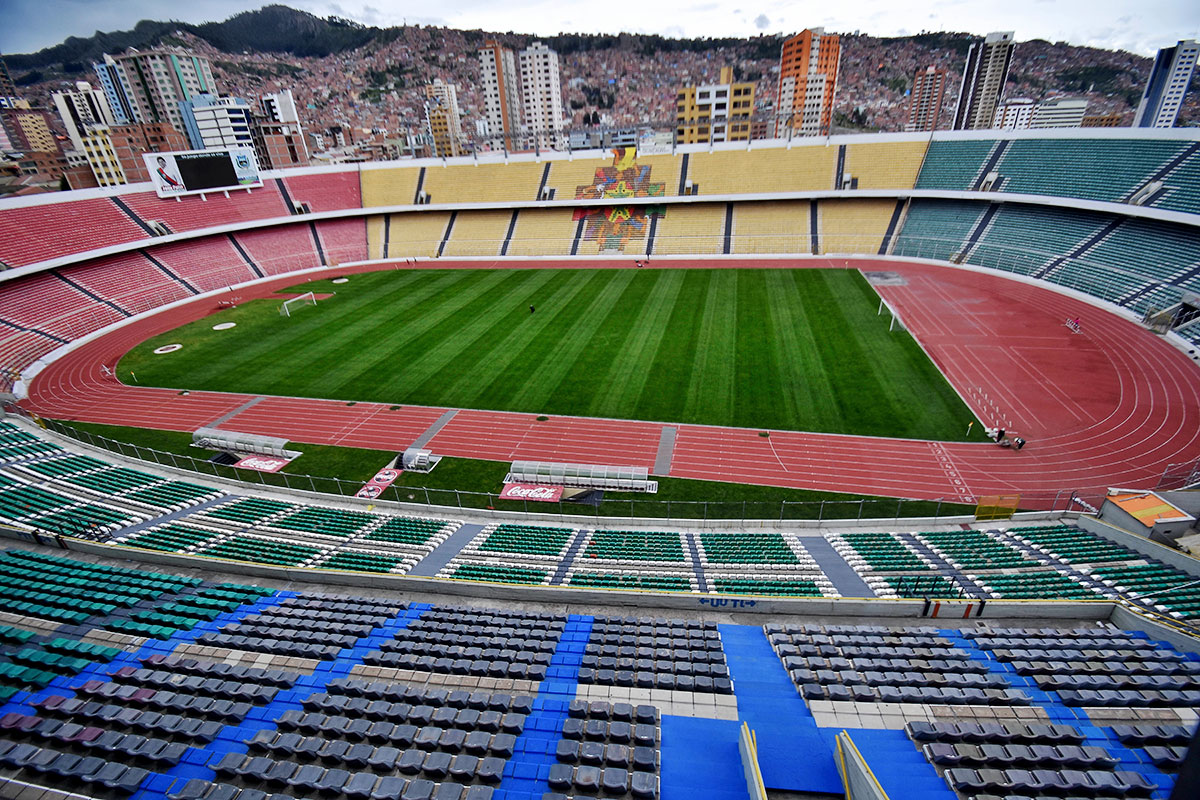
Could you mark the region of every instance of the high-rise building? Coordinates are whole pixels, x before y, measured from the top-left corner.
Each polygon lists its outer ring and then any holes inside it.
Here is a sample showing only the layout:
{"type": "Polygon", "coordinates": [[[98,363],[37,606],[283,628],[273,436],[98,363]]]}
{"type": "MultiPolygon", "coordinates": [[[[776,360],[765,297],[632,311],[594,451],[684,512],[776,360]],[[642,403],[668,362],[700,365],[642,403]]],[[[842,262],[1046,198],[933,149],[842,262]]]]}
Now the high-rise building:
{"type": "Polygon", "coordinates": [[[490,40],[478,52],[481,69],[481,81],[485,104],[485,119],[487,126],[490,146],[497,149],[522,149],[521,138],[523,119],[521,102],[520,79],[513,52],[490,40]]]}
{"type": "Polygon", "coordinates": [[[456,85],[436,78],[432,84],[426,85],[425,90],[426,97],[425,110],[427,132],[432,146],[432,155],[436,157],[454,157],[462,154],[462,134],[456,85]]]}
{"type": "Polygon", "coordinates": [[[234,97],[220,97],[204,93],[179,103],[184,129],[192,148],[200,150],[253,146],[252,125],[252,107],[246,99],[234,97]]]}
{"type": "Polygon", "coordinates": [[[993,124],[997,108],[1007,80],[1015,46],[1013,31],[989,33],[983,40],[973,43],[969,49],[953,123],[954,130],[989,129],[993,124]]]}
{"type": "Polygon", "coordinates": [[[266,94],[260,97],[260,107],[263,117],[270,121],[281,123],[294,123],[299,124],[299,116],[292,89],[286,89],[279,92],[266,94]]]}
{"type": "Polygon", "coordinates": [[[1187,92],[1200,52],[1200,42],[1193,40],[1182,40],[1172,47],[1159,49],[1148,81],[1134,118],[1132,127],[1163,128],[1173,127],[1187,92]]]}
{"type": "Polygon", "coordinates": [[[34,152],[61,154],[62,149],[52,130],[52,116],[47,110],[27,108],[8,108],[0,109],[0,120],[7,131],[8,137],[14,149],[27,154],[34,152]]]}
{"type": "Polygon", "coordinates": [[[116,124],[107,102],[106,95],[86,82],[80,81],[75,84],[75,91],[52,93],[52,99],[75,150],[83,152],[83,135],[88,127],[96,124],[110,126],[116,124]]]}
{"type": "Polygon", "coordinates": [[[185,128],[180,104],[202,94],[217,95],[217,89],[208,59],[180,49],[143,52],[132,49],[116,57],[105,55],[103,61],[93,65],[117,123],[170,123],[177,131],[185,128]]]}
{"type": "Polygon", "coordinates": [[[781,49],[776,135],[783,135],[788,129],[803,135],[827,135],[831,129],[833,102],[836,91],[840,57],[840,38],[834,34],[825,34],[823,27],[805,30],[785,41],[781,49]]]}
{"type": "Polygon", "coordinates": [[[909,116],[905,131],[936,131],[942,109],[948,74],[946,70],[931,65],[924,70],[918,71],[914,77],[910,98],[909,116]]]}
{"type": "Polygon", "coordinates": [[[733,68],[725,66],[720,69],[719,83],[684,87],[677,93],[676,141],[681,144],[733,141],[748,141],[751,137],[751,118],[754,106],[754,83],[734,83],[733,68]]]}
{"type": "Polygon", "coordinates": [[[555,149],[563,143],[564,118],[558,54],[541,42],[535,42],[520,53],[519,61],[524,125],[531,136],[531,143],[539,149],[555,149]]]}
{"type": "Polygon", "coordinates": [[[0,97],[19,97],[17,91],[3,58],[0,58],[0,97]]]}

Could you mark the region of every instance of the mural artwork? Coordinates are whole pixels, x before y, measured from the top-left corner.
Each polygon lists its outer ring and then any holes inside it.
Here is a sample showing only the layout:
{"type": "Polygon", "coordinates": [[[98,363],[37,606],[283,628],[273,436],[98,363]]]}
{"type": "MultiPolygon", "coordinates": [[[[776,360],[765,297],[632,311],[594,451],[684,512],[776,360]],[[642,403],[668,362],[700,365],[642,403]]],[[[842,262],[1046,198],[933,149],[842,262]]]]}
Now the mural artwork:
{"type": "MultiPolygon", "coordinates": [[[[577,209],[573,217],[574,221],[584,220],[583,240],[598,242],[598,252],[613,250],[623,251],[630,240],[646,240],[651,218],[665,216],[665,205],[617,205],[577,209]]],[[[662,197],[665,193],[665,183],[650,183],[651,166],[637,164],[636,148],[615,148],[613,152],[613,164],[596,170],[592,185],[577,186],[576,199],[616,199],[638,197],[662,197]]]]}

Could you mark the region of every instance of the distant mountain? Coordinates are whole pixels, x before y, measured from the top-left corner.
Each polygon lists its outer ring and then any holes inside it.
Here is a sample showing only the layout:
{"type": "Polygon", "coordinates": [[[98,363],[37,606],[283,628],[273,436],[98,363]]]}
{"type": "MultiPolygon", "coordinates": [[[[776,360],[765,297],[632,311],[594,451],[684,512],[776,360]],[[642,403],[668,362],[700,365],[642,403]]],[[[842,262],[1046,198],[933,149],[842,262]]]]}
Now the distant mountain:
{"type": "Polygon", "coordinates": [[[140,21],[130,31],[98,32],[87,38],[69,37],[61,44],[30,54],[7,54],[5,59],[11,71],[59,71],[70,74],[86,71],[105,54],[116,54],[130,47],[145,49],[168,43],[177,32],[188,32],[225,52],[287,53],[301,57],[321,57],[362,46],[382,33],[379,29],[366,27],[354,22],[336,17],[322,18],[281,5],[270,5],[258,10],[240,13],[222,22],[212,22],[199,25],[169,21],[140,21]]]}

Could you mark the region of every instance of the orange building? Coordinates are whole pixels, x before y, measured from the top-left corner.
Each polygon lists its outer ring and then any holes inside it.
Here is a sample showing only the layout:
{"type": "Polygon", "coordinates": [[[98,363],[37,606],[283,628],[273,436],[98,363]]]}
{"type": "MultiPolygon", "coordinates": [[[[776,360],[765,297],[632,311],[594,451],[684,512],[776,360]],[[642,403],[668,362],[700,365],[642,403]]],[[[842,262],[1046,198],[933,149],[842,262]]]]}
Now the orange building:
{"type": "Polygon", "coordinates": [[[777,128],[776,135],[785,135],[788,128],[801,135],[828,135],[831,127],[833,103],[836,90],[840,55],[840,38],[834,34],[825,34],[823,28],[811,28],[803,31],[783,42],[781,53],[777,128]]]}

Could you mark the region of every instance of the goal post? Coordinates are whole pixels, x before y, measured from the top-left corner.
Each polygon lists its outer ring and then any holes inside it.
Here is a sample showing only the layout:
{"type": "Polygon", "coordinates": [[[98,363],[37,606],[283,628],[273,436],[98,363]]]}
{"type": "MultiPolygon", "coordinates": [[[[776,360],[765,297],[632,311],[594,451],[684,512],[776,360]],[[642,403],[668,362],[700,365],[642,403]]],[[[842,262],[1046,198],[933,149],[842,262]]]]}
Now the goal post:
{"type": "Polygon", "coordinates": [[[907,328],[903,320],[895,309],[880,294],[880,302],[877,311],[877,316],[883,316],[885,313],[889,315],[889,331],[893,331],[898,328],[899,330],[907,332],[907,328]]]}
{"type": "Polygon", "coordinates": [[[290,318],[293,306],[316,305],[316,300],[314,292],[310,291],[301,295],[284,301],[280,308],[280,314],[290,318]]]}

